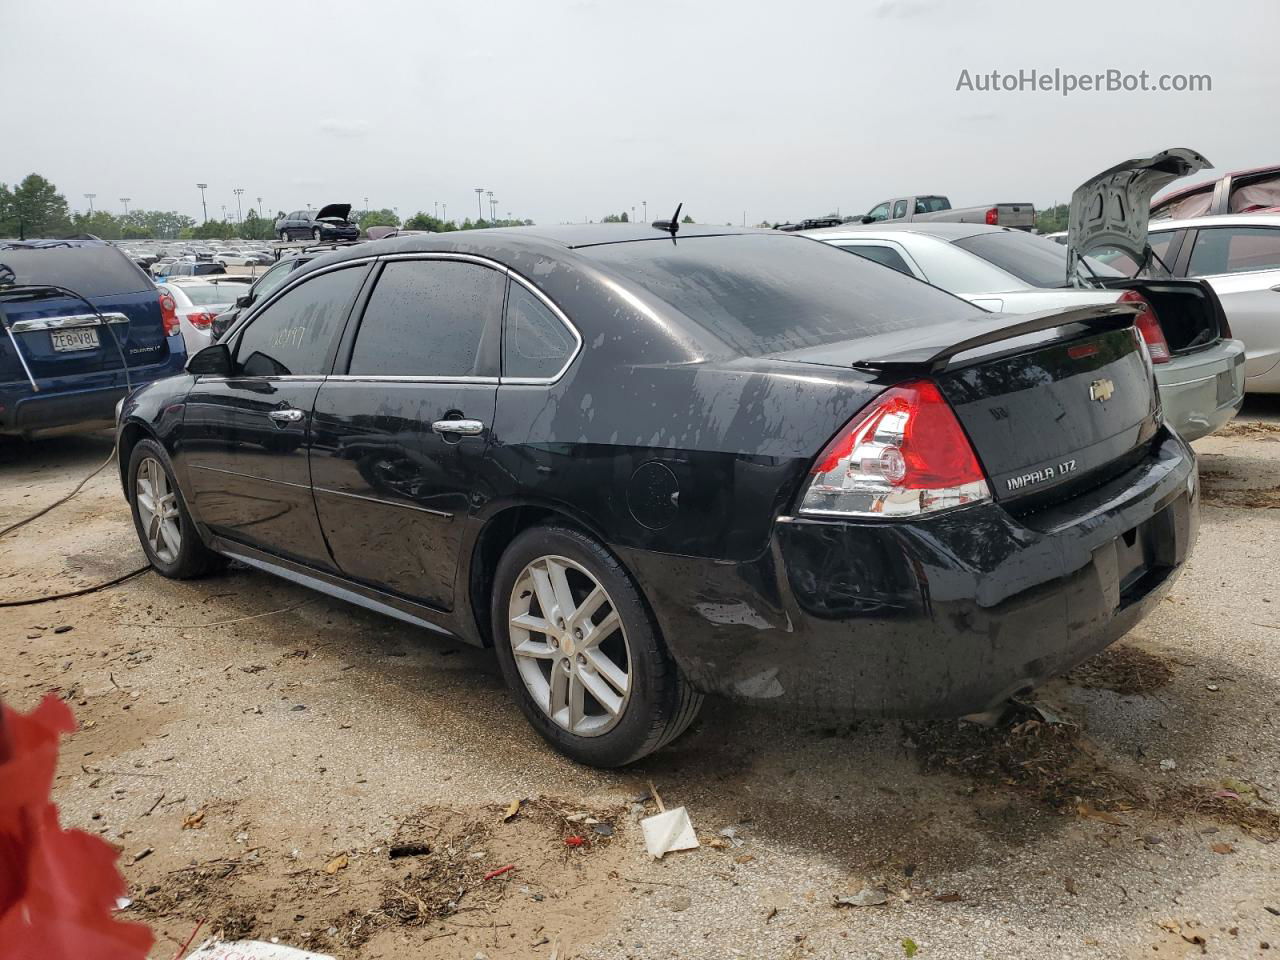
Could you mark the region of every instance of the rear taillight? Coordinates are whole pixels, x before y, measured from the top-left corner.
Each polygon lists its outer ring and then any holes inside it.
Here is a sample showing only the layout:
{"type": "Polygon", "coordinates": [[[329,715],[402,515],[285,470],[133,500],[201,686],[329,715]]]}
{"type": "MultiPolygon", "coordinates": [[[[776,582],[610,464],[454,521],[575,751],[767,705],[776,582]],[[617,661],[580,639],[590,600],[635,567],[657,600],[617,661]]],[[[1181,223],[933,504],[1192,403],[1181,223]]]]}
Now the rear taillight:
{"type": "Polygon", "coordinates": [[[170,336],[179,330],[180,324],[174,299],[167,291],[161,290],[159,294],[159,302],[162,318],[163,329],[166,336],[170,336]]]}
{"type": "Polygon", "coordinates": [[[1135,324],[1148,350],[1153,364],[1169,363],[1171,359],[1171,352],[1155,311],[1147,300],[1136,290],[1126,290],[1117,302],[1138,304],[1139,311],[1135,318],[1135,324]]]}
{"type": "Polygon", "coordinates": [[[911,517],[992,499],[981,465],[953,410],[933,382],[919,379],[887,390],[854,418],[827,446],[811,468],[811,477],[798,509],[801,514],[847,517],[911,517]]]}
{"type": "Polygon", "coordinates": [[[998,225],[999,219],[998,208],[993,207],[987,210],[985,216],[985,221],[987,225],[998,225]]]}
{"type": "Polygon", "coordinates": [[[208,329],[214,320],[215,314],[206,312],[190,313],[187,318],[192,325],[198,329],[208,329]]]}

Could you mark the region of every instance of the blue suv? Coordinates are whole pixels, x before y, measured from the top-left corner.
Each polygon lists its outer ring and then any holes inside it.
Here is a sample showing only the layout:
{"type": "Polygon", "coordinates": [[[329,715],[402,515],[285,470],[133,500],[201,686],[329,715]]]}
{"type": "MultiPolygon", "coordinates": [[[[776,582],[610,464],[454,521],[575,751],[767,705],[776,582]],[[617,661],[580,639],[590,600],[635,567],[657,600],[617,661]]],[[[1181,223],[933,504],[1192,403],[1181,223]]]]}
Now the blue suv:
{"type": "Polygon", "coordinates": [[[113,424],[116,403],[132,388],[184,371],[186,353],[174,303],[126,254],[100,241],[17,241],[0,244],[0,435],[34,436],[49,433],[99,429],[113,424]]]}

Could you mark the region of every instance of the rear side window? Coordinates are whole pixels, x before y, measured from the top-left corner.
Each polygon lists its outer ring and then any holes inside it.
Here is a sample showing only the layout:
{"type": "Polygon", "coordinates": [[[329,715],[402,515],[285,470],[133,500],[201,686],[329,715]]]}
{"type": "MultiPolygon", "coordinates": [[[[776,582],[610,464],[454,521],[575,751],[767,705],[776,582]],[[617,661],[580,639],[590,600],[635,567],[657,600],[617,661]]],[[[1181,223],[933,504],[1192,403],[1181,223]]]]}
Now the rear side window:
{"type": "Polygon", "coordinates": [[[240,374],[249,377],[286,376],[317,376],[327,374],[329,351],[342,327],[352,302],[368,269],[364,267],[352,267],[321,274],[304,281],[279,297],[253,318],[240,337],[235,351],[240,374]]]}
{"type": "MultiPolygon", "coordinates": [[[[1064,246],[1022,231],[1001,230],[978,234],[954,241],[955,245],[976,255],[1030,285],[1042,288],[1061,288],[1067,286],[1067,250],[1064,246]]],[[[1100,276],[1122,276],[1121,272],[1091,258],[1088,265],[1100,276]]]]}
{"type": "Polygon", "coordinates": [[[89,297],[100,297],[141,292],[152,288],[153,284],[135,263],[118,250],[104,245],[72,248],[0,250],[0,263],[13,271],[15,284],[54,284],[68,288],[89,297]]]}
{"type": "Polygon", "coordinates": [[[509,289],[504,336],[503,361],[503,376],[514,378],[553,378],[566,363],[576,347],[575,339],[567,328],[544,303],[519,283],[512,282],[509,289]]]}
{"type": "Polygon", "coordinates": [[[849,252],[889,267],[909,276],[913,276],[912,272],[903,257],[895,250],[886,246],[867,244],[856,244],[840,243],[835,245],[849,252]]]}
{"type": "Polygon", "coordinates": [[[355,342],[349,367],[351,376],[462,377],[497,375],[497,371],[489,368],[482,346],[487,332],[495,332],[502,313],[505,276],[492,269],[471,263],[443,260],[393,261],[386,265],[369,300],[355,342]]]}
{"type": "Polygon", "coordinates": [[[580,250],[674,308],[740,354],[759,355],[819,345],[971,317],[975,310],[970,304],[937,289],[817,241],[783,234],[749,234],[607,244],[580,250]]]}
{"type": "Polygon", "coordinates": [[[893,208],[893,218],[896,219],[902,218],[906,216],[907,208],[907,202],[905,199],[896,201],[893,208]]]}
{"type": "Polygon", "coordinates": [[[1196,238],[1188,269],[1189,275],[1200,276],[1280,269],[1280,229],[1261,227],[1224,227],[1201,229],[1196,238]]]}

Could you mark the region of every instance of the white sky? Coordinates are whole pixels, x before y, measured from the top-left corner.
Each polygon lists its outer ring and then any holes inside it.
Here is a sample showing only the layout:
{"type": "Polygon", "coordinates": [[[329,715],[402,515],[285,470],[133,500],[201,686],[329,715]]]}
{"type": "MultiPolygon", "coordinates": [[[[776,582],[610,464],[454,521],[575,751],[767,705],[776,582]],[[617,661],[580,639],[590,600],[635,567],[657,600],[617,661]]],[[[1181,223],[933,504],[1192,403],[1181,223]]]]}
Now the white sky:
{"type": "Polygon", "coordinates": [[[699,222],[781,220],[866,209],[893,194],[943,192],[958,206],[996,201],[1065,202],[1077,182],[1118,161],[1174,145],[1197,148],[1221,171],[1280,162],[1280,73],[1275,57],[1280,1],[1259,0],[1013,2],[912,0],[454,0],[204,0],[0,0],[0,182],[12,183],[33,170],[51,178],[77,209],[93,191],[97,208],[173,208],[200,217],[199,181],[207,182],[210,216],[235,210],[234,186],[272,211],[339,201],[398,208],[402,216],[445,202],[451,217],[477,214],[474,186],[494,190],[499,212],[546,223],[599,217],[648,202],[650,219],[668,214],[679,200],[699,222]],[[960,72],[1034,68],[1084,73],[1108,69],[1212,74],[1212,93],[976,93],[955,91],[960,72]]]}

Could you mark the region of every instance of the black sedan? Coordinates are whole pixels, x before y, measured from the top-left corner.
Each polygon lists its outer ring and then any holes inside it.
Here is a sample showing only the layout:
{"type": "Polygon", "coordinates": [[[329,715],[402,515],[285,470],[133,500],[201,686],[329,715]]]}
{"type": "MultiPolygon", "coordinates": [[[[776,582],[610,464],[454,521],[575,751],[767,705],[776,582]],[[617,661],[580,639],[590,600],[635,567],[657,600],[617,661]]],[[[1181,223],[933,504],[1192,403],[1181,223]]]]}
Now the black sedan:
{"type": "Polygon", "coordinates": [[[282,241],[309,239],[315,242],[341,240],[355,240],[359,238],[359,227],[349,221],[351,204],[329,204],[317,210],[296,210],[276,221],[274,228],[277,237],[282,241]]]}
{"type": "Polygon", "coordinates": [[[926,284],[807,238],[778,232],[596,225],[478,231],[385,240],[317,257],[252,306],[227,339],[193,356],[187,374],[137,390],[122,407],[119,430],[123,483],[143,546],[157,571],[178,579],[209,573],[229,557],[402,620],[495,649],[505,678],[532,725],[564,754],[593,765],[624,765],[670,742],[692,722],[706,693],[830,714],[953,716],[990,710],[1105,647],[1136,624],[1168,590],[1195,541],[1199,502],[1193,453],[1163,424],[1148,357],[1125,304],[1015,317],[989,314],[926,284]]]}

